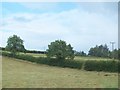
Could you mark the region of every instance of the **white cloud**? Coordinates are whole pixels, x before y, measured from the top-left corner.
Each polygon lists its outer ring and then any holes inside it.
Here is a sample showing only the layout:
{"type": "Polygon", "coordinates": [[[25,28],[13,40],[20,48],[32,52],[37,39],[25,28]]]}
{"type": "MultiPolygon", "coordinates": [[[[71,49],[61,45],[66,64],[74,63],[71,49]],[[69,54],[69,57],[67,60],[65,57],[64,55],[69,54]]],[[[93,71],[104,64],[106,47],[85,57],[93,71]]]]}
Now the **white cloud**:
{"type": "MultiPolygon", "coordinates": [[[[58,39],[62,39],[72,44],[73,47],[74,45],[74,49],[87,51],[90,47],[100,44],[109,44],[110,41],[115,41],[117,46],[117,36],[118,34],[117,30],[118,30],[117,26],[118,24],[110,19],[111,17],[106,17],[105,15],[98,13],[100,14],[95,13],[91,13],[84,11],[76,9],[71,10],[58,13],[53,13],[35,14],[26,13],[22,14],[22,13],[17,14],[13,14],[3,19],[5,24],[2,27],[1,31],[0,32],[1,33],[3,34],[3,40],[2,45],[5,46],[6,39],[10,36],[10,35],[15,34],[19,35],[25,42],[25,46],[29,49],[43,49],[43,47],[47,47],[47,46],[50,42],[55,40],[58,39]],[[26,22],[23,21],[26,20],[26,22]],[[21,19],[23,20],[18,20],[21,19]]],[[[116,18],[116,16],[112,17],[112,18],[116,18]]]]}

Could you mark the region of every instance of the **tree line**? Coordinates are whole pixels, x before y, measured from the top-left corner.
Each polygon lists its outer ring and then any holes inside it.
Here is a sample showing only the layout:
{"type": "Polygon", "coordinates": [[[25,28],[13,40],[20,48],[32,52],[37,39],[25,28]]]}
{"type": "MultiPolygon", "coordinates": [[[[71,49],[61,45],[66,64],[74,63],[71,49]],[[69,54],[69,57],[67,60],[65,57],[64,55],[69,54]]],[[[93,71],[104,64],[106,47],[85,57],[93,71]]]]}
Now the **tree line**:
{"type": "Polygon", "coordinates": [[[120,59],[120,49],[115,49],[112,51],[111,52],[106,44],[104,45],[98,45],[100,46],[96,45],[95,47],[91,47],[87,55],[84,51],[74,51],[72,46],[69,44],[67,45],[65,41],[61,40],[57,40],[53,42],[50,43],[50,45],[48,45],[48,49],[45,51],[28,50],[26,50],[24,46],[23,41],[19,36],[15,35],[12,36],[10,36],[7,41],[7,46],[5,48],[1,47],[0,48],[2,50],[7,50],[11,52],[13,56],[14,55],[18,52],[31,53],[38,53],[47,54],[48,57],[55,57],[59,59],[66,59],[64,58],[74,59],[74,56],[91,56],[100,57],[104,57],[111,58],[120,59]]]}
{"type": "Polygon", "coordinates": [[[118,56],[120,56],[120,49],[116,50],[118,49],[114,49],[113,51],[110,51],[106,44],[105,45],[101,45],[97,46],[98,45],[94,46],[96,47],[90,48],[88,55],[92,56],[103,57],[107,57],[111,58],[118,59],[118,56]]]}

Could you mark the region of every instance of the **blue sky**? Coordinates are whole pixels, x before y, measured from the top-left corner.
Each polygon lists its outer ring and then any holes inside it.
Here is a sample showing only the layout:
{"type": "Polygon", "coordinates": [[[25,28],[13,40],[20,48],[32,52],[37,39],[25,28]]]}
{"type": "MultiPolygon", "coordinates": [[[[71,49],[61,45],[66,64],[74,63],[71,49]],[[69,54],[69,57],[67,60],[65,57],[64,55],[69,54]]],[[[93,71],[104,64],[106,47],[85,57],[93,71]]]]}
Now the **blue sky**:
{"type": "Polygon", "coordinates": [[[12,35],[15,34],[19,36],[24,40],[24,44],[26,48],[26,49],[37,50],[43,50],[47,49],[47,45],[52,41],[59,39],[65,40],[69,45],[69,43],[75,48],[73,49],[79,51],[83,50],[87,53],[90,48],[101,44],[107,44],[110,49],[111,49],[110,41],[111,42],[112,41],[116,42],[115,45],[116,49],[118,46],[118,7],[118,3],[116,2],[107,3],[101,2],[72,2],[36,2],[15,2],[6,2],[2,3],[2,23],[0,24],[1,28],[0,33],[2,35],[2,39],[0,43],[0,46],[6,46],[7,38],[12,35]]]}

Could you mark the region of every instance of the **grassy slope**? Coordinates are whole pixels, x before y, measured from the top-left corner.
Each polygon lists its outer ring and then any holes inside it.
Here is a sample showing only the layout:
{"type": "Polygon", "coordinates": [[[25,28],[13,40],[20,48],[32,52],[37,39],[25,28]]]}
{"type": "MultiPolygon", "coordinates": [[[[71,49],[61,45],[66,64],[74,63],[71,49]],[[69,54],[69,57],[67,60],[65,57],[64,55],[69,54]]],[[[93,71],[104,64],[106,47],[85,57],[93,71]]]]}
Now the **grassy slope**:
{"type": "Polygon", "coordinates": [[[43,87],[58,88],[60,87],[65,88],[63,87],[72,88],[97,88],[108,88],[112,87],[113,88],[117,88],[118,84],[118,77],[117,73],[116,73],[94,72],[83,71],[74,69],[65,68],[61,68],[44,65],[39,64],[35,64],[28,62],[18,60],[12,59],[14,58],[3,57],[3,63],[2,61],[3,71],[3,88],[8,88],[12,87],[23,88],[27,87],[28,88],[38,88],[43,87]]]}

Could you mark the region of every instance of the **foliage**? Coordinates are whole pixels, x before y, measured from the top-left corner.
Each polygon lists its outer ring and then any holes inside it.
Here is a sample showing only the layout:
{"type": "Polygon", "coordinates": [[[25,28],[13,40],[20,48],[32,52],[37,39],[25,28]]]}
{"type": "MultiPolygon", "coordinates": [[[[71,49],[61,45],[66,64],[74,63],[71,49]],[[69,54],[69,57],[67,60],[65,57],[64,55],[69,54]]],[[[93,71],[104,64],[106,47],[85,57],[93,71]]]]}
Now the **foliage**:
{"type": "Polygon", "coordinates": [[[118,59],[118,51],[119,50],[115,49],[114,50],[110,52],[110,58],[118,59]]]}
{"type": "Polygon", "coordinates": [[[118,58],[120,61],[120,49],[118,49],[118,58]]]}
{"type": "MultiPolygon", "coordinates": [[[[118,65],[120,65],[120,62],[116,61],[86,61],[84,68],[85,70],[92,71],[103,71],[114,72],[118,72],[118,65]]],[[[120,73],[120,70],[119,71],[120,73]]]]}
{"type": "MultiPolygon", "coordinates": [[[[23,60],[32,62],[40,64],[44,64],[52,66],[64,67],[75,68],[81,69],[83,62],[84,61],[78,61],[64,60],[65,61],[60,60],[58,63],[58,59],[54,58],[48,58],[40,57],[36,58],[38,57],[32,57],[34,56],[23,54],[25,55],[21,54],[16,54],[14,57],[15,58],[23,60]]],[[[7,52],[3,52],[2,55],[4,56],[13,57],[11,54],[7,52]]]]}
{"type": "MultiPolygon", "coordinates": [[[[80,60],[82,61],[67,60],[61,61],[61,59],[58,63],[58,60],[56,58],[52,58],[38,57],[32,57],[34,56],[23,54],[25,55],[19,54],[17,56],[17,53],[14,57],[15,58],[19,59],[36,63],[40,64],[44,64],[52,66],[65,67],[72,68],[81,69],[84,64],[84,68],[83,68],[84,70],[93,71],[102,71],[113,72],[117,72],[119,71],[120,73],[120,69],[118,69],[118,66],[120,66],[120,62],[118,61],[109,61],[111,60],[107,61],[105,61],[99,60],[101,61],[90,60],[84,61],[80,60]]],[[[2,55],[4,56],[13,57],[13,56],[9,53],[7,52],[3,52],[2,55]]]]}
{"type": "Polygon", "coordinates": [[[23,40],[19,37],[16,35],[12,35],[14,36],[10,36],[8,39],[6,49],[7,50],[11,52],[12,52],[13,55],[17,53],[15,52],[21,52],[19,51],[24,52],[25,50],[23,43],[23,40]]]}
{"type": "Polygon", "coordinates": [[[75,56],[86,56],[86,53],[83,51],[77,52],[79,51],[75,51],[75,56]]]}
{"type": "Polygon", "coordinates": [[[13,57],[13,55],[7,52],[1,52],[2,56],[13,57]]]}
{"type": "Polygon", "coordinates": [[[70,59],[74,59],[74,54],[73,47],[71,47],[70,43],[68,46],[65,41],[59,40],[54,41],[56,42],[51,42],[50,46],[49,44],[48,46],[47,53],[47,57],[51,57],[49,58],[54,57],[60,60],[63,60],[67,58],[70,59]]]}
{"type": "Polygon", "coordinates": [[[109,55],[109,50],[107,46],[108,45],[103,45],[97,46],[96,44],[96,47],[92,48],[90,48],[88,55],[92,56],[103,57],[108,57],[109,55]]]}
{"type": "Polygon", "coordinates": [[[4,47],[0,47],[0,50],[5,50],[5,48],[4,47]]]}
{"type": "Polygon", "coordinates": [[[42,54],[46,54],[46,51],[42,51],[30,50],[26,50],[26,53],[31,53],[42,54]]]}

